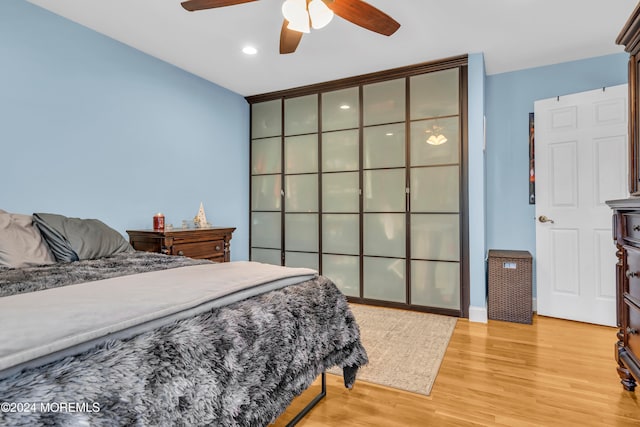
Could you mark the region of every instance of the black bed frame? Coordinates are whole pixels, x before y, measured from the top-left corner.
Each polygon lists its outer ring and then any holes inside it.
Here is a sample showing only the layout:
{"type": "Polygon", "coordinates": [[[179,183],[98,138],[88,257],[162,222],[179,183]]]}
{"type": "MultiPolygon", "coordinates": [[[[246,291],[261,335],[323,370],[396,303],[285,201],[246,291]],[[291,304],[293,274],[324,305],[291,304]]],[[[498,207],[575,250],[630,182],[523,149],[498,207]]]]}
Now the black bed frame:
{"type": "Polygon", "coordinates": [[[306,405],[285,427],[293,427],[313,409],[319,401],[323,399],[326,395],[326,373],[322,371],[321,378],[321,389],[320,393],[313,398],[313,400],[306,405]]]}

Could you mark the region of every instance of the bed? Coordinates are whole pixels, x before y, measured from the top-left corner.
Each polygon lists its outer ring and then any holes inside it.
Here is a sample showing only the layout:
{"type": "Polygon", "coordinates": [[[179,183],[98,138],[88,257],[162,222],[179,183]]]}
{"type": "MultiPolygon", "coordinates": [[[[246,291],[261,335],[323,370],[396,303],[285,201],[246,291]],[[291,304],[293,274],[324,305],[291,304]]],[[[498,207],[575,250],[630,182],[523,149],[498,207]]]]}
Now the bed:
{"type": "Polygon", "coordinates": [[[309,269],[293,269],[249,262],[215,263],[181,257],[133,251],[125,240],[102,222],[47,214],[21,215],[0,211],[0,332],[0,425],[77,425],[100,426],[127,425],[150,426],[173,425],[264,426],[274,421],[317,377],[333,366],[343,367],[345,387],[353,387],[358,368],[368,362],[360,340],[358,327],[344,296],[331,281],[309,269]]]}

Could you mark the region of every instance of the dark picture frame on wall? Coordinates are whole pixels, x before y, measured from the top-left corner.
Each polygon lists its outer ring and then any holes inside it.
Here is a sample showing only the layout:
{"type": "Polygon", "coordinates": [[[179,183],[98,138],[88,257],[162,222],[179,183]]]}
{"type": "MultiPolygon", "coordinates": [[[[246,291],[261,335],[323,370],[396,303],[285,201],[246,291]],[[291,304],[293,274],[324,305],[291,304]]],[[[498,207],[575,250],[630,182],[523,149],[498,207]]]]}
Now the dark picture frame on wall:
{"type": "Polygon", "coordinates": [[[535,159],[534,134],[535,136],[534,127],[534,113],[529,113],[529,204],[535,204],[535,159]]]}

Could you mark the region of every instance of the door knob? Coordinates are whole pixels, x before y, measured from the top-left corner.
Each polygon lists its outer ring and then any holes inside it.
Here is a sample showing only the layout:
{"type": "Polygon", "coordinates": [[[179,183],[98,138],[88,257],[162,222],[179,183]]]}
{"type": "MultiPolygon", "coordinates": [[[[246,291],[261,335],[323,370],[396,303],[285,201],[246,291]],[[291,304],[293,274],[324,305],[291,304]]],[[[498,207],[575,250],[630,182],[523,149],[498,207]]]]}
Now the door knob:
{"type": "Polygon", "coordinates": [[[549,218],[544,215],[542,215],[538,217],[539,222],[544,223],[549,222],[553,224],[554,222],[553,220],[549,218]]]}

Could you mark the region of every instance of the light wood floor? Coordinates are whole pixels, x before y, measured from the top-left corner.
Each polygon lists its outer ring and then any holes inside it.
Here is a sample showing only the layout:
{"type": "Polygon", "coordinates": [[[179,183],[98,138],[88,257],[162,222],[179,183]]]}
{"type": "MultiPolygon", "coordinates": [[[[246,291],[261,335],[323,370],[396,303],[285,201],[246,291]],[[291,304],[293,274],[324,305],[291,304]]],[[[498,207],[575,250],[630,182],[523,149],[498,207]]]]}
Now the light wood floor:
{"type": "MultiPolygon", "coordinates": [[[[526,325],[490,320],[487,325],[459,319],[430,396],[417,395],[359,381],[351,391],[346,390],[337,376],[327,374],[327,396],[297,425],[301,427],[332,426],[558,426],[640,426],[640,385],[635,393],[625,392],[619,382],[614,355],[616,329],[544,317],[534,317],[534,325],[526,325]]],[[[319,390],[319,381],[295,401],[289,409],[273,426],[283,427],[319,390]]]]}

